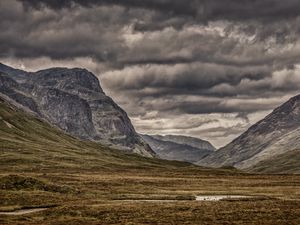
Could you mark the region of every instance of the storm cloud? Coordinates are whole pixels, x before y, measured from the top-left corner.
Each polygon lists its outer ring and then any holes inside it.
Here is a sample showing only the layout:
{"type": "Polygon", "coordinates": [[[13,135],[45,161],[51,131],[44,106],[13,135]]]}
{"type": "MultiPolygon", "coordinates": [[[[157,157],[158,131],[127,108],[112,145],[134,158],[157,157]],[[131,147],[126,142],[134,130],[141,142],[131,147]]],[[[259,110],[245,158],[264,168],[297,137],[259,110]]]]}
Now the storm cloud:
{"type": "Polygon", "coordinates": [[[36,70],[52,66],[85,67],[97,75],[106,93],[113,97],[128,113],[138,131],[143,133],[158,134],[181,134],[190,135],[210,140],[218,146],[224,145],[266,114],[292,96],[298,94],[300,86],[300,2],[296,0],[263,0],[259,1],[247,0],[186,0],[122,0],[2,0],[0,4],[0,61],[26,70],[36,70]]]}
{"type": "Polygon", "coordinates": [[[297,16],[299,15],[299,10],[300,3],[296,0],[280,1],[282,0],[265,0],[261,1],[245,0],[235,1],[237,0],[225,0],[221,1],[217,0],[189,0],[185,1],[177,0],[121,0],[123,1],[115,0],[66,0],[62,1],[58,0],[19,0],[26,5],[40,8],[44,6],[59,9],[66,7],[70,7],[75,4],[85,7],[89,7],[107,5],[120,5],[126,7],[134,7],[152,10],[156,10],[169,13],[183,15],[198,17],[204,20],[221,20],[225,19],[236,20],[243,20],[256,18],[260,18],[264,19],[269,18],[284,19],[297,16]]]}

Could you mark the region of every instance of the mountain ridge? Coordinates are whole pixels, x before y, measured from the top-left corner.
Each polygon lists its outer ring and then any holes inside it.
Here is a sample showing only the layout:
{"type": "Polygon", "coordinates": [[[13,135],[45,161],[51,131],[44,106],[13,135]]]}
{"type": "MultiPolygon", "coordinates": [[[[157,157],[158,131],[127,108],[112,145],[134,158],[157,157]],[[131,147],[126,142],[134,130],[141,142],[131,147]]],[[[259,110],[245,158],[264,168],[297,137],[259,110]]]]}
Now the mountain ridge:
{"type": "Polygon", "coordinates": [[[216,148],[208,141],[202,139],[189,136],[181,135],[151,135],[154,137],[159,138],[163,140],[170,141],[180,144],[185,144],[191,146],[191,147],[200,148],[212,150],[216,150],[216,148]]]}
{"type": "Polygon", "coordinates": [[[104,93],[97,77],[93,74],[85,69],[73,68],[72,69],[59,67],[42,70],[35,72],[29,72],[18,70],[0,63],[0,93],[11,99],[37,115],[60,128],[66,132],[80,139],[101,142],[102,144],[111,145],[122,150],[140,154],[149,157],[156,157],[156,155],[149,146],[136,132],[130,120],[125,111],[121,108],[109,97],[104,93]]]}
{"type": "Polygon", "coordinates": [[[176,135],[149,135],[143,134],[142,137],[158,155],[161,159],[173,160],[184,161],[194,163],[209,154],[215,151],[215,148],[207,141],[200,139],[191,137],[176,135]]]}
{"type": "Polygon", "coordinates": [[[221,148],[212,154],[200,160],[197,164],[204,166],[216,167],[225,166],[234,166],[240,169],[250,169],[255,167],[255,165],[261,161],[265,161],[272,157],[279,155],[292,150],[300,149],[300,95],[296,95],[275,109],[267,116],[253,125],[246,131],[227,145],[221,148]]]}

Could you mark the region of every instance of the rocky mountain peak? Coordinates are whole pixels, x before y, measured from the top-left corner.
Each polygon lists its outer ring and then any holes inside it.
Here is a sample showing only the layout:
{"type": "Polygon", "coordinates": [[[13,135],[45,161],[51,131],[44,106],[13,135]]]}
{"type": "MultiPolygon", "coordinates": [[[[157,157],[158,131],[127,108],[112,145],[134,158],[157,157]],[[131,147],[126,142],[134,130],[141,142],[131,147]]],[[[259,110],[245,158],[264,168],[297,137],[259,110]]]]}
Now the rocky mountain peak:
{"type": "Polygon", "coordinates": [[[13,68],[1,63],[0,64],[0,72],[4,74],[11,75],[9,76],[14,76],[14,79],[18,81],[19,82],[21,82],[28,77],[28,73],[25,71],[13,68]]]}
{"type": "Polygon", "coordinates": [[[0,65],[1,79],[6,82],[1,82],[0,87],[0,94],[5,96],[5,98],[17,103],[26,109],[32,112],[68,133],[81,139],[96,141],[130,152],[137,153],[146,156],[153,157],[156,155],[149,146],[136,132],[132,124],[125,111],[120,108],[111,98],[105,95],[96,76],[85,69],[75,68],[71,69],[65,68],[52,68],[29,73],[24,71],[17,70],[2,64],[0,65]]]}
{"type": "Polygon", "coordinates": [[[260,121],[256,124],[249,128],[248,133],[249,131],[258,132],[259,135],[267,132],[267,133],[273,130],[277,130],[278,131],[282,130],[293,129],[293,127],[298,127],[300,124],[300,95],[291,98],[286,102],[280,106],[273,110],[273,112],[271,113],[262,120],[260,121]]]}
{"type": "Polygon", "coordinates": [[[35,73],[31,78],[32,82],[37,82],[40,86],[46,86],[55,87],[67,90],[76,89],[81,89],[85,88],[87,90],[95,92],[99,92],[104,93],[100,85],[98,78],[92,73],[85,69],[77,68],[67,69],[69,68],[50,68],[52,69],[41,70],[35,73]]]}
{"type": "Polygon", "coordinates": [[[283,115],[300,114],[300,95],[298,95],[291,98],[285,103],[277,108],[273,111],[274,114],[279,113],[283,115]]]}

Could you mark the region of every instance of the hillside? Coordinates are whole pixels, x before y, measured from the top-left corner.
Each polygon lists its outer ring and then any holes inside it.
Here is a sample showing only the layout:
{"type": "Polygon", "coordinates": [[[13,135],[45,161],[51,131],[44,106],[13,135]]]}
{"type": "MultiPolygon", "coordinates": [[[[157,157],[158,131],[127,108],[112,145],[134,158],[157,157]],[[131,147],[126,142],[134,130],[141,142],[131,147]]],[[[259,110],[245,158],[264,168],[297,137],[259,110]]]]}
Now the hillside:
{"type": "Polygon", "coordinates": [[[288,151],[282,154],[276,155],[265,160],[263,160],[259,162],[252,167],[248,168],[247,169],[248,172],[257,173],[267,173],[288,174],[300,174],[300,149],[295,149],[297,150],[288,151]]]}
{"type": "Polygon", "coordinates": [[[299,194],[296,187],[299,183],[299,177],[294,175],[274,176],[248,175],[235,170],[225,169],[209,169],[182,162],[168,161],[159,159],[142,157],[136,154],[127,154],[122,151],[110,149],[93,142],[79,140],[65,133],[61,130],[34,116],[17,108],[1,99],[0,104],[0,224],[12,225],[17,224],[31,225],[65,224],[69,225],[78,224],[176,224],[183,222],[187,224],[219,224],[244,223],[250,220],[255,224],[284,224],[288,220],[297,225],[298,218],[297,214],[299,207],[299,194]],[[201,202],[195,201],[195,195],[208,194],[250,195],[259,196],[252,199],[242,200],[211,202],[201,202]],[[25,215],[5,215],[1,213],[12,213],[21,209],[34,211],[25,215]],[[258,214],[257,207],[261,209],[258,214]],[[276,197],[282,196],[283,200],[276,197]]]}
{"type": "Polygon", "coordinates": [[[199,160],[215,151],[215,149],[209,142],[199,139],[190,137],[174,135],[168,135],[164,136],[158,135],[142,135],[142,137],[150,146],[156,153],[160,158],[169,160],[173,160],[184,161],[193,163],[199,161],[199,160]]]}
{"type": "MultiPolygon", "coordinates": [[[[243,134],[221,149],[199,161],[199,165],[214,167],[229,166],[233,166],[245,170],[250,169],[255,171],[256,166],[262,166],[267,167],[267,163],[270,162],[270,168],[265,170],[267,172],[280,172],[282,173],[291,171],[299,173],[300,171],[299,167],[285,169],[280,165],[285,163],[285,160],[290,161],[287,156],[289,152],[300,148],[300,95],[297,95],[282,105],[277,108],[271,113],[263,119],[252,126],[243,134]],[[283,168],[282,172],[277,168],[283,168]]],[[[291,164],[290,166],[297,166],[297,164],[291,164]]]]}
{"type": "Polygon", "coordinates": [[[53,171],[65,169],[72,173],[78,170],[88,170],[92,169],[111,170],[116,170],[130,168],[134,168],[161,167],[165,168],[175,166],[189,166],[188,164],[171,162],[156,159],[146,158],[133,154],[129,154],[103,146],[94,142],[79,140],[65,133],[61,130],[40,119],[35,117],[35,115],[28,113],[17,108],[0,97],[0,169],[7,172],[11,170],[15,172],[36,171],[44,172],[49,170],[53,171]]]}
{"type": "Polygon", "coordinates": [[[151,149],[136,132],[130,120],[125,111],[118,106],[113,100],[104,93],[96,76],[90,72],[84,69],[75,68],[71,69],[63,68],[54,68],[43,70],[33,73],[14,69],[0,63],[0,93],[8,100],[13,103],[17,103],[18,107],[35,114],[39,117],[60,128],[69,134],[83,140],[90,140],[107,145],[111,145],[116,148],[150,157],[155,157],[155,153],[151,149]]]}

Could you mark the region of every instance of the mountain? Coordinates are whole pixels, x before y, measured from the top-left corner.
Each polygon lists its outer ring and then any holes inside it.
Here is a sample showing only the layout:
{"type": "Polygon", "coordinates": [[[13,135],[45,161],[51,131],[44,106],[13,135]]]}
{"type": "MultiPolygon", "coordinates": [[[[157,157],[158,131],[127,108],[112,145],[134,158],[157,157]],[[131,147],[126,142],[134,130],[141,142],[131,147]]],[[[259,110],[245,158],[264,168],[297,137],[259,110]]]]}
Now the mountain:
{"type": "MultiPolygon", "coordinates": [[[[285,103],[277,108],[271,113],[263,119],[252,126],[244,133],[227,145],[210,155],[200,160],[197,164],[211,167],[232,166],[242,169],[254,171],[256,167],[264,165],[265,169],[260,169],[271,172],[271,169],[267,169],[269,163],[273,168],[278,167],[289,159],[286,157],[300,148],[300,95],[297,95],[289,100],[285,103]]],[[[294,165],[296,169],[298,164],[292,160],[291,158],[289,161],[289,171],[294,165]]],[[[300,172],[300,168],[298,167],[297,171],[300,172]]]]}
{"type": "Polygon", "coordinates": [[[160,158],[170,160],[184,161],[193,163],[199,161],[199,160],[215,151],[215,149],[209,142],[199,139],[191,137],[182,136],[174,135],[165,135],[167,136],[155,135],[152,136],[148,135],[142,135],[143,138],[157,154],[160,158]]]}
{"type": "Polygon", "coordinates": [[[188,136],[176,135],[155,135],[152,137],[166,141],[174,142],[174,143],[186,145],[196,148],[200,149],[204,149],[214,151],[217,149],[209,142],[201,139],[188,136]]]}
{"type": "MultiPolygon", "coordinates": [[[[160,159],[156,157],[143,157],[137,154],[132,154],[109,147],[103,145],[97,142],[88,140],[81,140],[64,132],[64,131],[45,120],[38,117],[34,114],[18,107],[0,96],[0,169],[1,173],[0,178],[8,174],[35,174],[39,177],[51,176],[55,181],[65,175],[73,183],[72,176],[76,177],[80,175],[93,179],[93,175],[106,177],[99,183],[95,183],[95,189],[108,191],[106,178],[111,179],[112,185],[119,187],[122,182],[130,183],[137,172],[146,173],[150,172],[151,178],[159,171],[171,173],[178,170],[181,175],[184,169],[190,175],[191,171],[197,174],[201,173],[210,175],[236,173],[235,170],[202,168],[186,162],[176,162],[160,159]],[[131,178],[125,179],[120,177],[120,172],[127,175],[131,178]]],[[[137,176],[137,184],[144,190],[148,190],[149,180],[141,186],[140,182],[141,177],[137,176]]],[[[87,184],[78,179],[78,182],[84,186],[84,190],[86,190],[87,184]]],[[[135,182],[130,185],[136,185],[135,182]]],[[[123,188],[120,193],[124,192],[123,188]]],[[[20,193],[23,197],[24,193],[20,193]]]]}
{"type": "Polygon", "coordinates": [[[26,111],[33,113],[37,116],[44,119],[63,130],[67,133],[83,140],[89,140],[94,141],[130,152],[137,153],[149,157],[155,157],[155,154],[149,146],[136,132],[132,124],[125,111],[120,108],[113,100],[104,93],[96,76],[84,69],[76,68],[71,69],[63,68],[53,68],[31,73],[19,70],[0,64],[0,93],[2,97],[26,111]]]}
{"type": "Polygon", "coordinates": [[[247,169],[248,172],[257,173],[276,173],[281,174],[279,173],[290,174],[299,174],[300,172],[300,149],[295,149],[297,150],[288,151],[282,154],[276,155],[269,158],[265,160],[263,160],[259,162],[254,166],[247,169]]]}
{"type": "Polygon", "coordinates": [[[84,173],[84,171],[108,171],[109,176],[114,170],[116,175],[118,172],[133,169],[134,171],[138,168],[146,171],[150,168],[161,168],[164,170],[175,168],[195,168],[191,164],[180,162],[171,162],[155,158],[143,157],[136,154],[130,154],[125,151],[121,151],[105,146],[93,141],[79,139],[67,134],[57,127],[40,118],[35,115],[17,107],[0,96],[0,171],[2,171],[2,175],[8,173],[18,174],[29,173],[56,173],[61,174],[67,171],[67,175],[84,173]]]}

